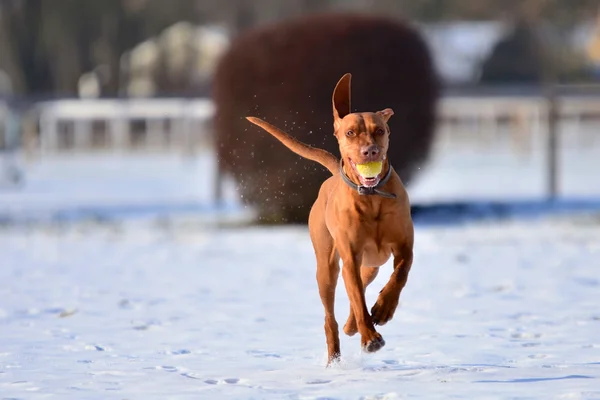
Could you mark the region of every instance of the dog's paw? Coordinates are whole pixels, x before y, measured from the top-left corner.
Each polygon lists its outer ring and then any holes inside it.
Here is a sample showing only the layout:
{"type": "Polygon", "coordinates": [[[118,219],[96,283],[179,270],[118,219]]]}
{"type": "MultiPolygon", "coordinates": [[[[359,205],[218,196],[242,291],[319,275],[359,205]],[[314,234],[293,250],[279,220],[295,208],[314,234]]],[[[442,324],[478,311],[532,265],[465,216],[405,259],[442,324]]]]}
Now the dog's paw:
{"type": "Polygon", "coordinates": [[[353,313],[351,313],[348,318],[343,328],[344,333],[349,336],[354,336],[358,331],[357,323],[353,313]]]}
{"type": "Polygon", "coordinates": [[[362,345],[364,351],[370,353],[376,352],[377,351],[381,349],[385,345],[385,341],[379,333],[375,333],[377,334],[371,339],[362,345]]]}
{"type": "Polygon", "coordinates": [[[336,352],[336,353],[328,355],[328,360],[326,366],[328,368],[340,363],[341,359],[341,354],[338,352],[336,352]]]}
{"type": "Polygon", "coordinates": [[[372,320],[375,325],[384,325],[393,318],[393,316],[398,305],[398,298],[394,298],[390,296],[384,296],[380,295],[376,302],[371,310],[371,314],[372,320]]]}

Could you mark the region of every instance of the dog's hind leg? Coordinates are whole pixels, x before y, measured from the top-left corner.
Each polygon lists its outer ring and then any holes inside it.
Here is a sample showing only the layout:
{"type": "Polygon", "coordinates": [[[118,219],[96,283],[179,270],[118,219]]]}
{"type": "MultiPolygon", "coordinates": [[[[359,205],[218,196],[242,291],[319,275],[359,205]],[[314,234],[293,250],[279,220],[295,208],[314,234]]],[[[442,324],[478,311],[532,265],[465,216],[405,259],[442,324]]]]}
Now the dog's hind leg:
{"type": "Polygon", "coordinates": [[[332,362],[339,360],[340,356],[340,348],[338,324],[335,318],[334,310],[335,292],[340,269],[339,260],[332,245],[332,249],[327,255],[324,250],[322,254],[317,254],[317,278],[320,296],[324,307],[325,315],[325,330],[328,352],[328,365],[332,362]]]}
{"type": "Polygon", "coordinates": [[[338,324],[335,318],[334,308],[335,296],[335,292],[340,271],[339,261],[339,257],[334,247],[333,240],[323,223],[311,221],[313,213],[309,219],[309,224],[311,227],[311,238],[315,252],[317,264],[316,275],[320,297],[324,307],[325,315],[325,330],[328,353],[328,365],[340,359],[340,348],[338,324]]]}
{"type": "Polygon", "coordinates": [[[315,248],[317,259],[317,279],[320,297],[324,307],[325,315],[325,330],[328,352],[328,365],[332,362],[339,360],[340,356],[340,348],[338,324],[336,320],[334,311],[335,293],[340,270],[338,258],[332,243],[326,248],[315,248]]]}
{"type": "MultiPolygon", "coordinates": [[[[371,267],[361,266],[361,271],[360,271],[362,286],[363,284],[363,292],[365,292],[368,285],[373,282],[377,275],[379,271],[379,267],[371,267]]],[[[347,336],[351,336],[355,335],[358,331],[356,320],[352,307],[350,307],[349,315],[343,329],[347,336]]]]}

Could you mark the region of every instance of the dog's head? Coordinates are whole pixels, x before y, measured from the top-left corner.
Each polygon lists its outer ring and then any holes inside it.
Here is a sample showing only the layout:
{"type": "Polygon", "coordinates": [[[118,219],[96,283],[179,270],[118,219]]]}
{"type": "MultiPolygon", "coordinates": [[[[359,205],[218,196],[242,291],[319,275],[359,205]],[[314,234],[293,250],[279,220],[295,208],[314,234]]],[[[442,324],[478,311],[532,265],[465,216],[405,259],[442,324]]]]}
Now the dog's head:
{"type": "Polygon", "coordinates": [[[377,185],[386,172],[390,130],[387,122],[394,113],[390,108],[375,112],[369,112],[351,113],[351,74],[347,73],[339,81],[334,90],[332,100],[333,105],[334,133],[338,141],[341,155],[343,161],[346,174],[362,185],[370,187],[377,185]]]}

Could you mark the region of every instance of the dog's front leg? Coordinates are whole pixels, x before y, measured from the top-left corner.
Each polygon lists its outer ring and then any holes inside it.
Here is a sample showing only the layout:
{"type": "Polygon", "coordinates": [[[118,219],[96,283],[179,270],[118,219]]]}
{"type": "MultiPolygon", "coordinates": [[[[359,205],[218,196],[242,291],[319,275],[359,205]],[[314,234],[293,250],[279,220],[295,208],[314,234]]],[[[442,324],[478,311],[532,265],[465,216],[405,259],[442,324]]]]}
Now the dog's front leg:
{"type": "Polygon", "coordinates": [[[412,263],[413,257],[412,246],[404,245],[394,250],[394,270],[389,280],[381,291],[375,304],[372,308],[371,313],[373,323],[379,325],[383,325],[392,319],[399,302],[400,294],[406,283],[412,263]]]}
{"type": "MultiPolygon", "coordinates": [[[[360,268],[361,274],[361,278],[363,293],[365,292],[367,287],[376,277],[379,271],[379,267],[367,267],[363,266],[360,268]]],[[[343,328],[345,333],[349,336],[355,335],[358,331],[357,323],[355,317],[352,307],[351,306],[348,318],[343,328]]]]}
{"type": "Polygon", "coordinates": [[[350,303],[356,319],[358,330],[361,335],[361,344],[364,351],[369,352],[375,352],[384,346],[385,342],[382,337],[375,329],[366,305],[365,297],[360,275],[360,271],[361,253],[353,251],[347,242],[343,245],[337,245],[338,251],[343,262],[342,274],[350,303]]]}

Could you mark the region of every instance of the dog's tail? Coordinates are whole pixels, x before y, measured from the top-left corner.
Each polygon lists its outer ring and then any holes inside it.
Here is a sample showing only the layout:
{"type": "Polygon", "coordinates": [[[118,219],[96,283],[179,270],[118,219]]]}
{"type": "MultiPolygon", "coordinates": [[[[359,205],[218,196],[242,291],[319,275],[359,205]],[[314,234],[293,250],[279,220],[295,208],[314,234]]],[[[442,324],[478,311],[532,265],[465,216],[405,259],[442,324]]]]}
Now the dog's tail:
{"type": "Polygon", "coordinates": [[[310,160],[318,162],[325,167],[335,176],[339,171],[339,160],[334,155],[323,149],[316,148],[299,141],[278,128],[256,117],[246,117],[248,121],[262,128],[271,134],[292,151],[301,156],[310,160]]]}

